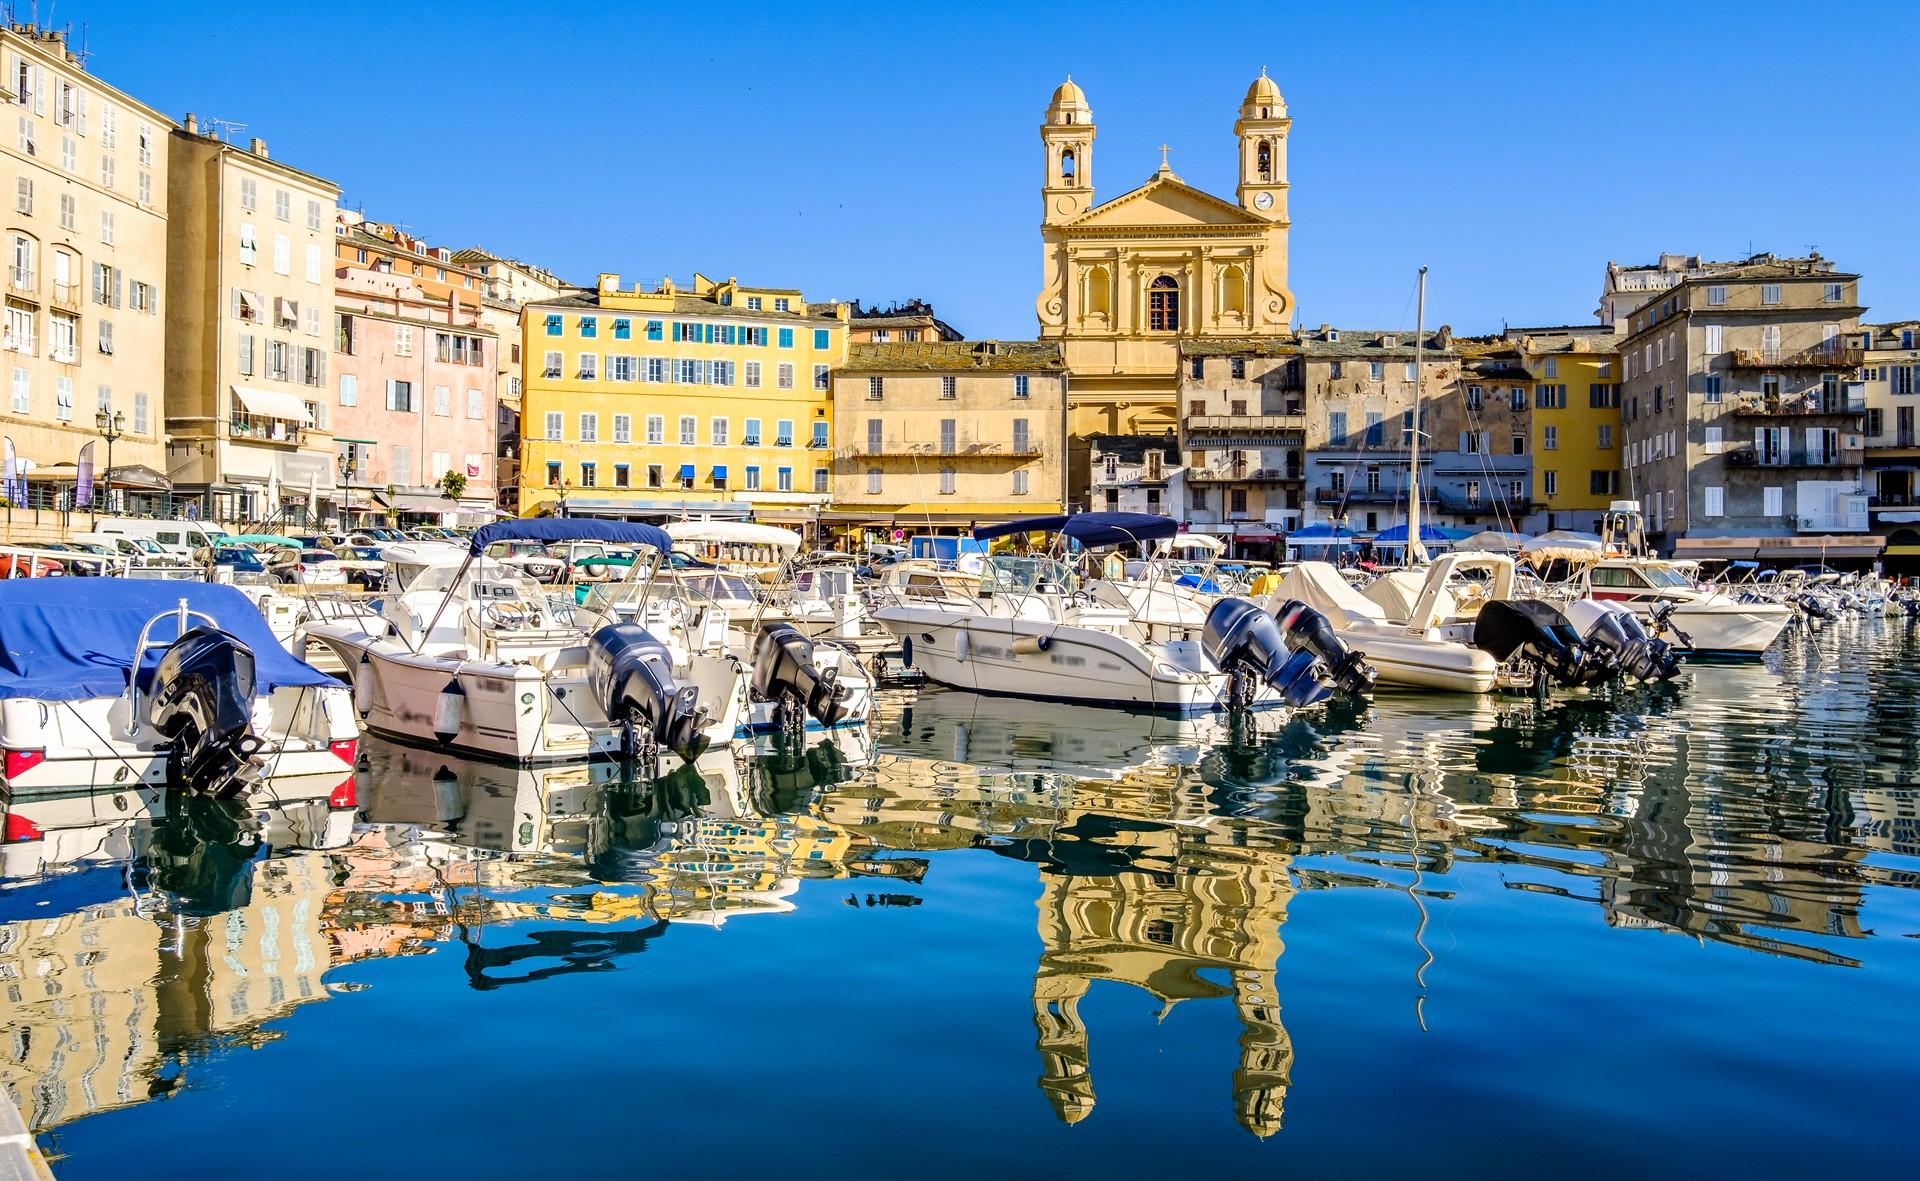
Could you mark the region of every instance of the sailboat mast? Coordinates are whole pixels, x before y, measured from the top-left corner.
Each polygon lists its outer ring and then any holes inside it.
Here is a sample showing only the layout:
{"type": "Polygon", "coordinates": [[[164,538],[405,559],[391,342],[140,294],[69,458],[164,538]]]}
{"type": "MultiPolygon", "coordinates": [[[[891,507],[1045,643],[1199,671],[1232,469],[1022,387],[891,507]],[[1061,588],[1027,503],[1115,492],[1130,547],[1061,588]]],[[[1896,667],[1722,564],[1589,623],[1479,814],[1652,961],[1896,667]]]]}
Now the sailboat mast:
{"type": "Polygon", "coordinates": [[[1419,270],[1416,312],[1414,403],[1410,436],[1410,457],[1408,487],[1407,542],[1407,565],[1424,564],[1430,559],[1423,543],[1420,516],[1419,473],[1420,442],[1423,424],[1424,336],[1424,304],[1427,267],[1423,265],[1419,270]]]}

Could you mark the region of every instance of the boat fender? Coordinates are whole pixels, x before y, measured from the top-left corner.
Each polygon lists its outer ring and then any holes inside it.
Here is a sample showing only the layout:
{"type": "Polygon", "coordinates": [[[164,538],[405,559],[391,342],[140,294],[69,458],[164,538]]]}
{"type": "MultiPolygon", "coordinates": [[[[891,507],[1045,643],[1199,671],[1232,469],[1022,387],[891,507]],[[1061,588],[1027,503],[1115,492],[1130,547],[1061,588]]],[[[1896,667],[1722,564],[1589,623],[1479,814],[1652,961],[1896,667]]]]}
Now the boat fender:
{"type": "Polygon", "coordinates": [[[363,718],[369,714],[372,706],[374,689],[372,668],[368,656],[363,652],[353,674],[353,701],[356,712],[363,718]]]}
{"type": "Polygon", "coordinates": [[[444,743],[450,743],[460,732],[466,705],[466,692],[456,677],[449,680],[437,697],[434,726],[435,737],[444,743]]]}
{"type": "Polygon", "coordinates": [[[970,634],[964,630],[957,630],[954,641],[954,659],[959,662],[968,662],[970,655],[970,634]]]}
{"type": "Polygon", "coordinates": [[[905,668],[913,668],[913,639],[909,636],[902,638],[900,650],[900,663],[905,668]]]}
{"type": "Polygon", "coordinates": [[[603,562],[589,562],[582,565],[583,574],[592,579],[602,579],[608,574],[608,565],[603,562]]]}
{"type": "Polygon", "coordinates": [[[1028,655],[1048,652],[1051,646],[1052,636],[1024,636],[1012,641],[1011,650],[1016,653],[1028,655]]]}

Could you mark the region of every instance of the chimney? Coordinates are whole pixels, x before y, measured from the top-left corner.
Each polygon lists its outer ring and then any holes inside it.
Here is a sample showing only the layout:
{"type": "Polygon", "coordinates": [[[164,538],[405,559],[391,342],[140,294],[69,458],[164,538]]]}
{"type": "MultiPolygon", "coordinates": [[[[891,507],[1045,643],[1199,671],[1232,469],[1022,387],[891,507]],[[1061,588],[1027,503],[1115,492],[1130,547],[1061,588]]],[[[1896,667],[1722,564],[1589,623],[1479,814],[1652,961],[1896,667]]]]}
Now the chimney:
{"type": "Polygon", "coordinates": [[[620,280],[618,273],[601,272],[598,277],[597,290],[602,293],[618,292],[620,280]]]}
{"type": "Polygon", "coordinates": [[[262,137],[251,137],[249,144],[250,153],[262,158],[269,158],[267,143],[262,137]]]}
{"type": "Polygon", "coordinates": [[[194,112],[188,111],[185,116],[184,125],[184,132],[189,135],[198,135],[198,129],[197,118],[194,112]]]}

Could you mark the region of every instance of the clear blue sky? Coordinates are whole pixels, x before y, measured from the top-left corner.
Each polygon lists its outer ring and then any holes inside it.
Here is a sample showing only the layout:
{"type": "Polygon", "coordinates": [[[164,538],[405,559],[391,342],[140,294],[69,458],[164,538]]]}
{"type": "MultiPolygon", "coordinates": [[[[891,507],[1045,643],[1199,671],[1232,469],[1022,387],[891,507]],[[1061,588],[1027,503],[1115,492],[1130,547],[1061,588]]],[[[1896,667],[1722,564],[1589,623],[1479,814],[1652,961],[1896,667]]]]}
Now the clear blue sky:
{"type": "Polygon", "coordinates": [[[1752,247],[1796,254],[1812,246],[1859,273],[1872,318],[1920,315],[1920,237],[1912,233],[1920,139],[1910,6],[1833,3],[1504,5],[1074,4],[824,6],[456,3],[446,0],[190,8],[142,0],[62,0],[55,20],[86,27],[95,72],[177,118],[186,110],[246,123],[282,159],[338,181],[347,204],[454,247],[478,242],[587,282],[601,269],[649,279],[703,273],[802,289],[812,298],[926,297],[969,336],[1032,336],[1039,269],[1039,121],[1051,90],[1069,71],[1086,90],[1098,124],[1094,179],[1102,200],[1147,180],[1165,140],[1184,179],[1230,198],[1235,171],[1231,124],[1247,84],[1265,65],[1291,109],[1292,279],[1303,321],[1365,327],[1411,324],[1414,269],[1430,264],[1430,319],[1472,333],[1510,323],[1589,323],[1607,259],[1647,261],[1663,250],[1732,258],[1752,247]]]}

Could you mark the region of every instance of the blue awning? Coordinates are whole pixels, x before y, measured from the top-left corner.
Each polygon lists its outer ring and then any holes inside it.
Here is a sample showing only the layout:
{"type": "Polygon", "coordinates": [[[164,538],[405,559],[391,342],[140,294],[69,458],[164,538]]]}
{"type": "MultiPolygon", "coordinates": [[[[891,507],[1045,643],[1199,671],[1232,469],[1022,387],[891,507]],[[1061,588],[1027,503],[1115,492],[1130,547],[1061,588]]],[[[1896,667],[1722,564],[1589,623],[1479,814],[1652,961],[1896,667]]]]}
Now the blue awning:
{"type": "MultiPolygon", "coordinates": [[[[1456,541],[1467,535],[1464,531],[1452,530],[1423,522],[1421,526],[1421,542],[1438,544],[1456,541]]],[[[1404,544],[1408,537],[1408,526],[1403,523],[1378,532],[1373,539],[1375,544],[1394,543],[1404,544]]]]}
{"type": "Polygon", "coordinates": [[[725,465],[715,465],[712,469],[712,478],[716,480],[723,480],[727,478],[728,470],[725,465]]]}
{"type": "Polygon", "coordinates": [[[680,469],[680,478],[685,479],[691,479],[695,477],[696,472],[695,465],[691,464],[683,464],[680,469]]]}
{"type": "Polygon", "coordinates": [[[1294,531],[1287,536],[1288,544],[1322,544],[1343,543],[1352,541],[1354,536],[1351,532],[1321,523],[1316,523],[1294,531]]]}
{"type": "Polygon", "coordinates": [[[525,518],[500,521],[484,526],[475,532],[471,540],[471,553],[480,554],[491,544],[502,541],[527,540],[547,542],[580,540],[645,545],[664,553],[672,549],[672,540],[658,525],[573,518],[525,518]]]}
{"type": "Polygon", "coordinates": [[[1176,536],[1181,524],[1173,518],[1154,514],[1119,512],[1088,512],[1072,515],[1053,515],[1033,517],[977,527],[973,532],[974,539],[983,540],[1030,532],[1059,532],[1088,548],[1129,543],[1176,536]]]}

